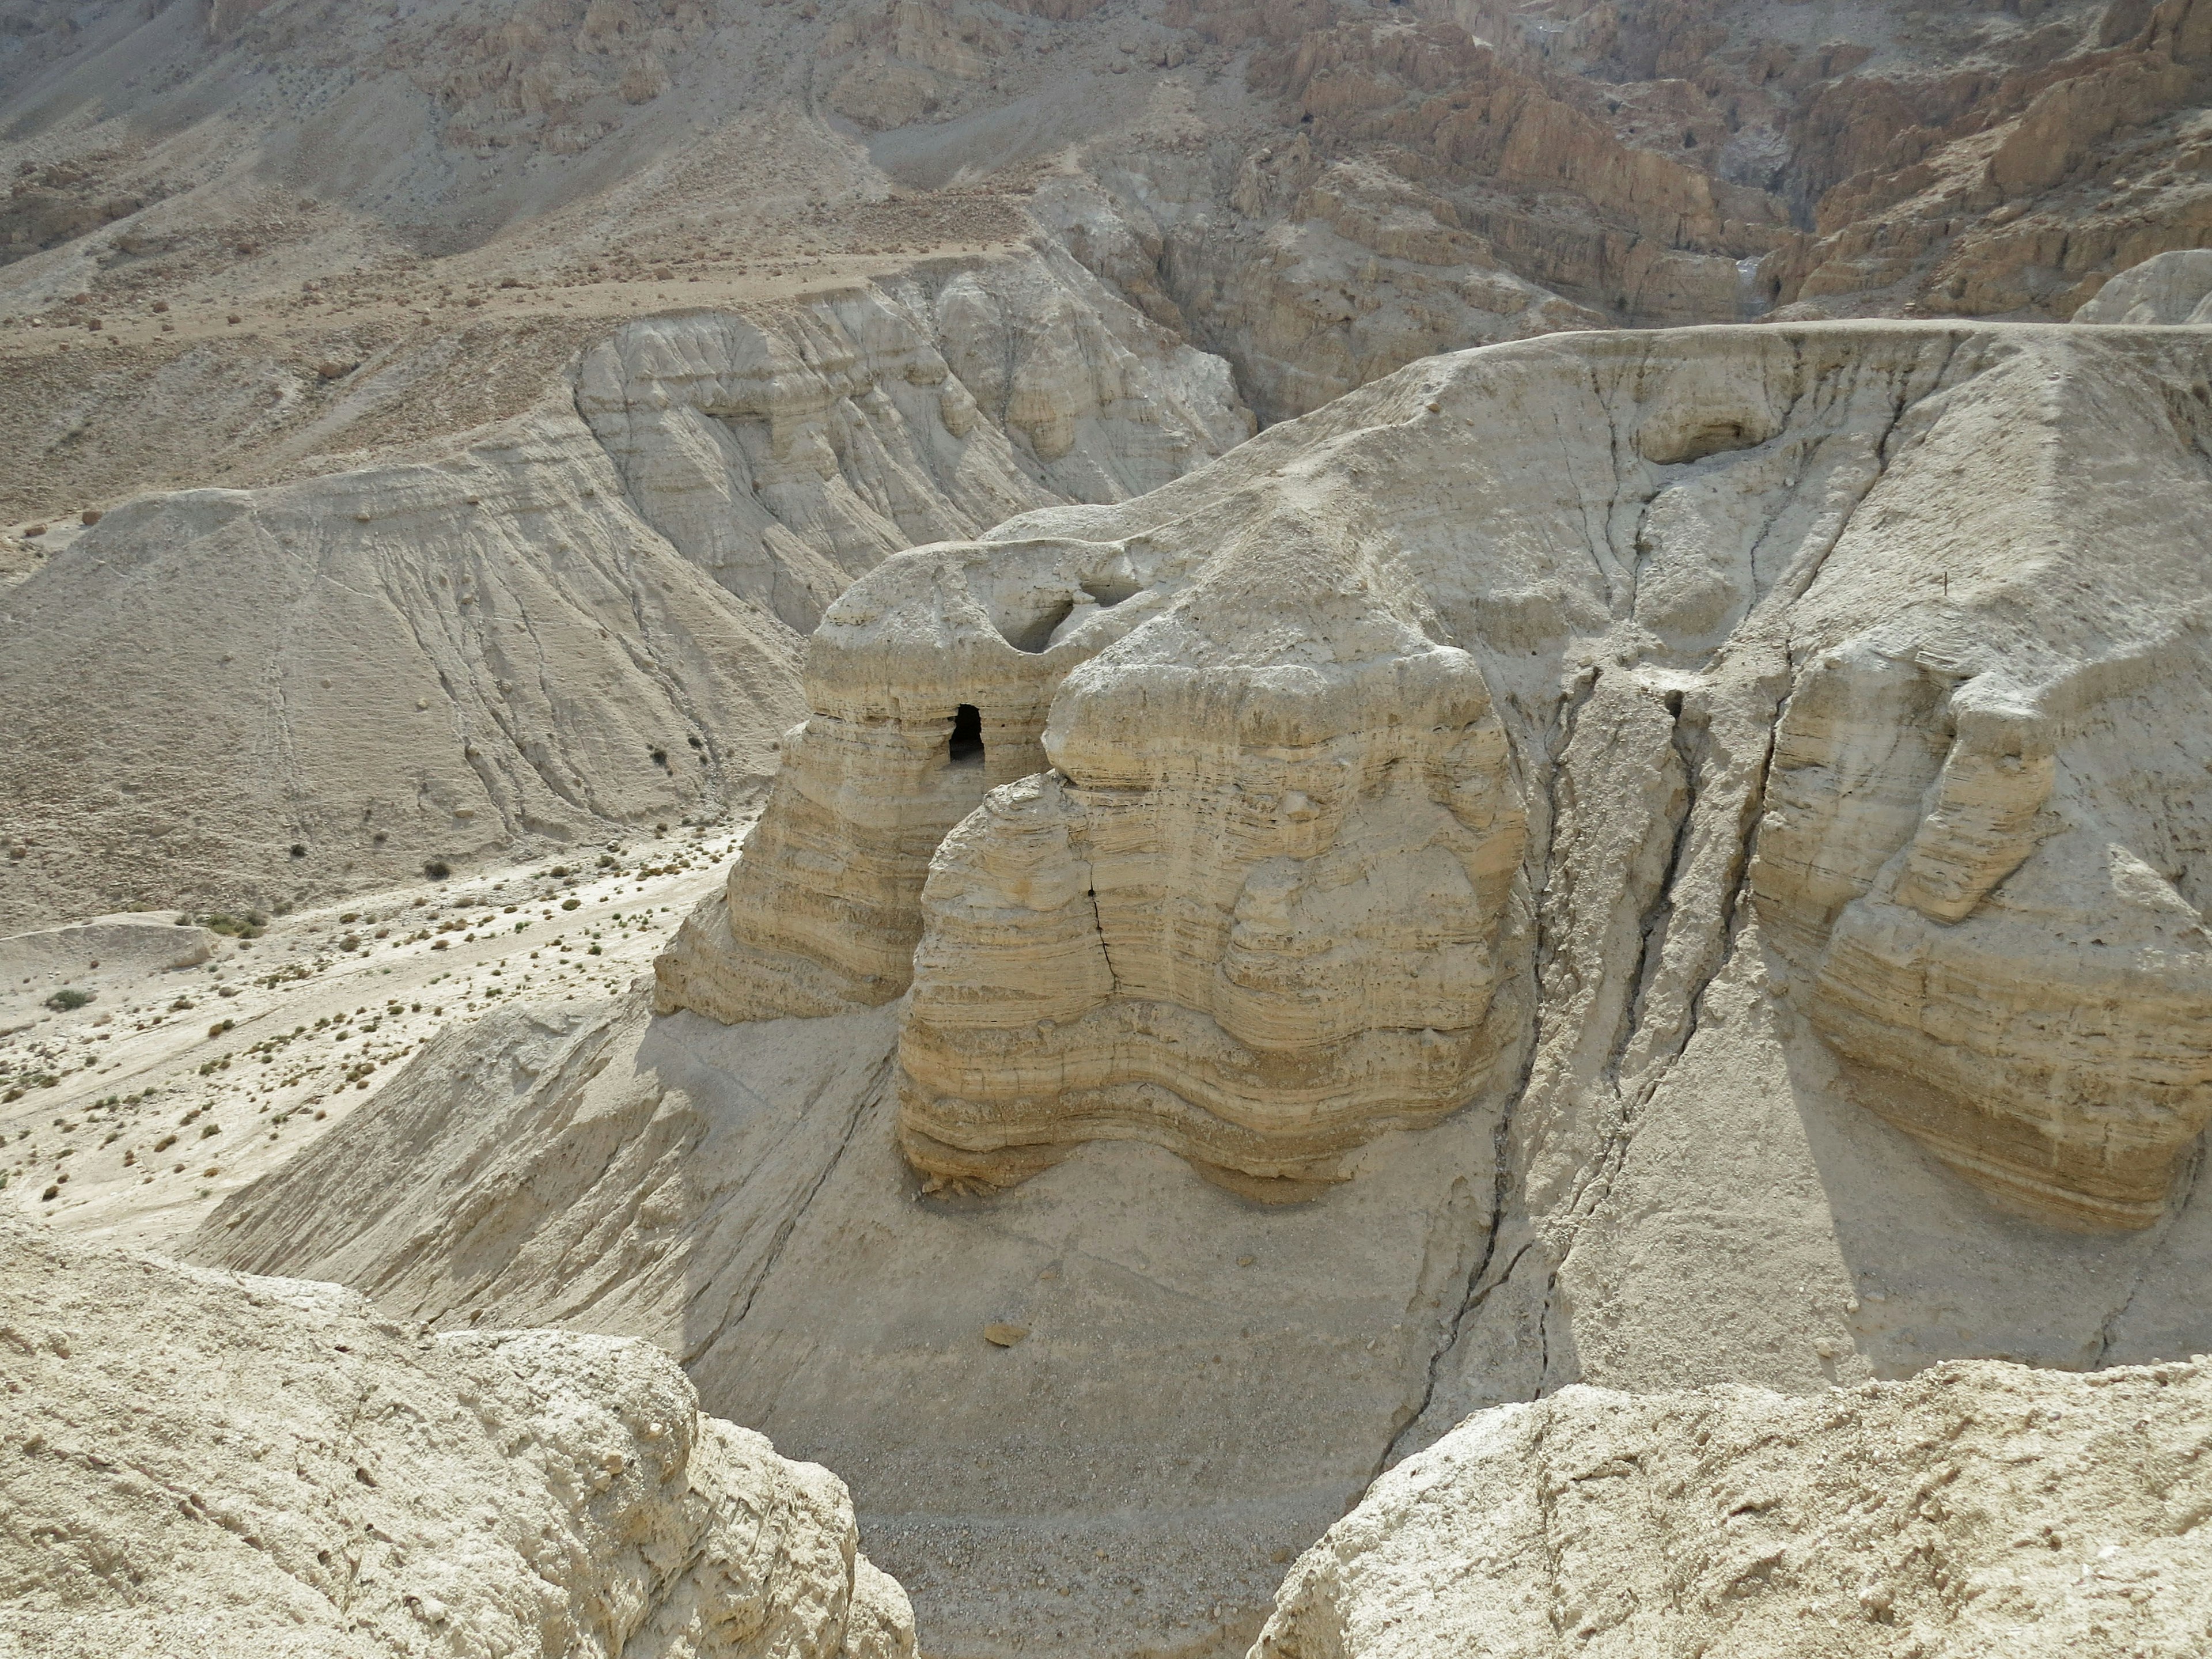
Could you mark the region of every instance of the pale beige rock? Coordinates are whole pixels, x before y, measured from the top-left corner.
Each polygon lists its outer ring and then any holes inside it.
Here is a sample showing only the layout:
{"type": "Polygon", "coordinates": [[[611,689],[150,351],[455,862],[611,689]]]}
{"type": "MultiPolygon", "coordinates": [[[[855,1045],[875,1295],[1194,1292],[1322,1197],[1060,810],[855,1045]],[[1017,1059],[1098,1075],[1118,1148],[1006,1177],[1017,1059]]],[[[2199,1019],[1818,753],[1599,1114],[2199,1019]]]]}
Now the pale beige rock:
{"type": "Polygon", "coordinates": [[[586,354],[575,376],[575,404],[613,459],[641,517],[719,582],[805,634],[849,580],[905,546],[973,534],[1019,511],[1067,501],[1114,501],[1160,485],[1247,437],[1252,428],[1222,362],[1182,345],[1114,296],[1066,254],[1049,247],[1014,258],[924,273],[757,317],[691,313],[638,321],[586,354]]]}
{"type": "Polygon", "coordinates": [[[1291,1569],[1253,1659],[1339,1659],[1477,1652],[1499,1659],[1642,1659],[1655,1654],[1936,1656],[1956,1659],[2058,1654],[2183,1659],[2212,1644],[2212,1587],[2203,1534],[2212,1492],[2212,1374],[2202,1359],[2081,1377],[1988,1362],[1941,1365],[1907,1382],[1877,1382],[1807,1401],[1741,1387],[1641,1397],[1577,1386],[1543,1401],[1486,1411],[1389,1473],[1291,1569]]]}
{"type": "MultiPolygon", "coordinates": [[[[2187,1133],[2202,1020],[2175,1019],[2133,1070],[2095,1058],[2136,995],[2183,1008],[2202,949],[2158,883],[2201,910],[2207,692],[2194,622],[2206,599],[2208,489],[2195,453],[2203,331],[1916,323],[1564,335],[1418,364],[1133,502],[1028,514],[982,539],[894,555],[834,605],[817,640],[811,724],[737,880],[793,927],[776,953],[693,934],[685,975],[726,968],[758,1015],[805,996],[827,1018],[651,1017],[641,1002],[502,1015],[441,1041],[307,1155],[226,1200],[191,1249],[235,1267],[343,1278],[408,1319],[544,1322],[650,1334],[683,1355],[708,1406],[832,1463],[851,1480],[872,1548],[915,1594],[933,1652],[991,1659],[1015,1639],[1049,1652],[1236,1653],[1255,1637],[1286,1559],[1388,1468],[1479,1410],[1585,1382],[1640,1393],[1736,1382],[1803,1395],[1984,1356],[2078,1371],[2181,1357],[2212,1347],[2212,1210],[2187,1133]],[[1237,914],[1244,836],[1272,835],[1232,722],[1177,712],[1250,671],[1283,690],[1405,659],[1445,681],[1455,652],[1478,672],[1523,838],[1491,1007],[1518,1009],[1517,1047],[1439,1121],[1397,1128],[1345,1087],[1350,1132],[1304,1204],[1257,1205],[1145,1139],[1097,1139],[1042,1087],[1023,1132],[1042,1170],[988,1197],[926,1193],[902,1155],[900,1026],[1007,1033],[995,1073],[949,1099],[988,1129],[997,1073],[1060,1054],[1063,1024],[988,1025],[994,1007],[1098,994],[1089,908],[1104,825],[1176,862],[1154,917],[1134,886],[1109,941],[1209,1022],[1279,1036],[1281,1003],[1243,995],[1225,934],[1274,943],[1262,913],[1237,914]],[[1885,905],[1948,954],[1943,1001],[1868,1001],[1864,1062],[1842,1019],[1841,940],[1885,905]],[[1978,1100],[1971,1165],[1913,1103],[1927,1019],[1973,1064],[1991,1010],[2018,1027],[1978,1100]],[[2100,1114],[2138,1185],[2172,1178],[2154,1217],[2097,1195],[2107,1171],[2069,1123],[2100,1114]],[[2056,1122],[2039,1209],[2022,1214],[2021,1127],[2056,1122]],[[873,848],[854,927],[836,918],[838,859],[873,848]],[[960,703],[977,707],[981,765],[951,743],[960,703]],[[2117,1006],[2060,1025],[2042,1012],[2065,994],[2117,1006]],[[928,817],[971,803],[933,858],[928,817]],[[755,859],[774,834],[819,860],[755,859]],[[981,1338],[992,1323],[1030,1328],[1010,1349],[981,1338]]],[[[1362,888],[1310,880],[1480,839],[1424,787],[1366,797],[1285,893],[1328,922],[1330,956],[1249,960],[1340,1022],[1417,989],[1361,953],[1362,888]]],[[[1317,702],[1356,754],[1402,753],[1425,781],[1442,748],[1365,694],[1317,702]]],[[[1136,1030],[1112,1064],[1193,1088],[1192,1016],[1136,1030]]],[[[1232,1150],[1278,1183],[1297,1127],[1285,1113],[1232,1150]]],[[[1413,884],[1370,884],[1393,937],[1413,884]]]]}
{"type": "Polygon", "coordinates": [[[2073,314],[2074,322],[2135,325],[2212,325],[2212,247],[2164,252],[2152,257],[2112,277],[2073,314]]]}
{"type": "Polygon", "coordinates": [[[1559,1005],[1532,1086],[1654,1077],[1693,1024],[1696,989],[1728,950],[1729,896],[1755,840],[1750,888],[1761,922],[1800,976],[1799,1006],[1820,1034],[1863,1071],[1870,1103],[2006,1201],[2087,1226],[2145,1226],[2212,1109],[2212,955],[2170,845],[2194,845],[2201,799],[2188,741],[2140,698],[2198,673],[2203,480],[2166,425],[2163,387],[2198,371],[2203,339],[1864,330],[1563,337],[1414,370],[1118,514],[1034,515],[982,543],[895,559],[839,602],[811,651],[809,698],[816,710],[732,878],[726,905],[701,915],[661,969],[663,1006],[724,1018],[885,1002],[908,988],[902,1059],[909,1155],[933,1178],[1014,1179],[1092,1135],[1137,1134],[1263,1183],[1322,1179],[1352,1139],[1474,1099],[1536,1000],[1559,1005]],[[2118,559],[2104,635],[2046,605],[2023,550],[2118,559]],[[2095,435],[2007,425],[2032,364],[2101,410],[2095,435]],[[1549,660],[1577,687],[1566,734],[1493,713],[1500,690],[1549,660]],[[2097,763],[2114,721],[2179,745],[2155,802],[2097,763]],[[1531,963],[1515,882],[1553,896],[1551,968],[1531,963]],[[1943,497],[1949,456],[2010,482],[1961,514],[1943,497]],[[2163,482],[2126,509],[2101,503],[2103,469],[2124,456],[2163,482]],[[923,857],[985,786],[1052,763],[923,857]],[[1968,619],[2031,607],[2007,655],[1994,655],[1968,619]],[[958,705],[977,711],[984,766],[954,756],[958,705]],[[1687,911],[1666,889],[1688,878],[1706,896],[1687,911]],[[1291,480],[1326,466],[1326,501],[1291,480]]]}
{"type": "Polygon", "coordinates": [[[0,916],[23,923],[135,899],[264,908],[412,877],[432,858],[458,866],[539,841],[562,842],[727,809],[774,770],[776,737],[801,710],[793,689],[800,635],[853,577],[911,542],[974,533],[1014,512],[1071,500],[1116,501],[1163,483],[1243,438],[1251,427],[1221,362],[1175,343],[1057,251],[967,264],[749,318],[702,312],[629,323],[569,367],[533,410],[434,462],[374,466],[261,490],[190,490],[125,501],[9,594],[14,647],[0,655],[0,695],[17,714],[0,734],[0,768],[21,783],[0,834],[27,848],[0,885],[0,916]],[[161,638],[143,665],[118,672],[112,640],[161,638]]]}
{"type": "Polygon", "coordinates": [[[1513,906],[1527,833],[1502,730],[1472,658],[1425,635],[1422,596],[1386,562],[1346,560],[1332,538],[1293,512],[1257,519],[1241,544],[1267,550],[1291,615],[1269,616],[1240,584],[1206,583],[1142,632],[1077,669],[1056,698],[1044,741],[1054,770],[999,791],[937,851],[922,897],[923,939],[902,1036],[902,1135],[910,1161],[932,1177],[988,1184],[1028,1175],[1079,1141],[1101,1137],[1152,1139],[1253,1196],[1300,1196],[1335,1174],[1336,1156],[1386,1125],[1429,1122],[1479,1094],[1520,1026],[1522,1009],[1491,1004],[1517,954],[1527,900],[1513,906]]]}
{"type": "Polygon", "coordinates": [[[9,595],[13,645],[0,655],[0,691],[13,715],[0,729],[0,770],[15,781],[4,824],[27,850],[0,887],[0,915],[25,921],[160,897],[195,910],[261,908],[416,878],[434,859],[458,869],[520,847],[609,836],[626,824],[714,812],[773,766],[771,744],[792,714],[796,637],[770,614],[727,592],[644,522],[564,387],[559,398],[437,464],[381,466],[260,490],[196,489],[125,502],[9,595]]]}
{"type": "Polygon", "coordinates": [[[33,931],[0,939],[0,995],[10,998],[42,994],[55,986],[125,980],[206,963],[218,940],[216,933],[168,915],[118,915],[64,927],[33,931]]]}
{"type": "Polygon", "coordinates": [[[543,1331],[502,1331],[417,1340],[337,1285],[216,1273],[42,1239],[11,1223],[0,1231],[0,1365],[10,1405],[0,1440],[0,1480],[13,1522],[0,1542],[0,1651],[60,1656],[452,1653],[907,1659],[914,1651],[912,1616],[902,1591],[860,1554],[846,1489],[828,1470],[782,1460],[763,1436],[699,1413],[693,1389],[667,1357],[645,1342],[543,1331]]]}

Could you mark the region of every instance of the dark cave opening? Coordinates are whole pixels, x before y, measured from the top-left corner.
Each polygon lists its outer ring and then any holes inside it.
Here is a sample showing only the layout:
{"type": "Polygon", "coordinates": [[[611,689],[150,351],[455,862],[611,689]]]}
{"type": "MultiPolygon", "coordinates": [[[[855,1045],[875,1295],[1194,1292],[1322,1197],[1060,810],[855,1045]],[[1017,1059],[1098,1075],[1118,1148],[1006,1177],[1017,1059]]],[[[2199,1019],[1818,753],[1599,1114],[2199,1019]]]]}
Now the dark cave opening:
{"type": "Polygon", "coordinates": [[[949,757],[953,765],[981,764],[984,759],[985,747],[981,735],[980,713],[976,706],[963,703],[957,708],[949,743],[949,757]]]}

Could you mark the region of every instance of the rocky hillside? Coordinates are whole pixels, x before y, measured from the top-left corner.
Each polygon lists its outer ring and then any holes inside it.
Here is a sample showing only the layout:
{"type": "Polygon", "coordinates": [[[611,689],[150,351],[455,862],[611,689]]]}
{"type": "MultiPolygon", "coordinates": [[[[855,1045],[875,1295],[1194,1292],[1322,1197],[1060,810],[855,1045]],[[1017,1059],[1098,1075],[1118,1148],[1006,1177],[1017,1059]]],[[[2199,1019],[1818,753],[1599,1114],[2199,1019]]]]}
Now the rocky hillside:
{"type": "Polygon", "coordinates": [[[660,1018],[635,1000],[485,1023],[444,1039],[310,1152],[224,1200],[190,1248],[228,1267],[342,1279],[409,1320],[546,1323],[650,1334],[681,1355],[708,1404],[836,1467],[942,1651],[999,1654],[1018,1629],[1054,1631],[1053,1650],[1232,1650],[1256,1635],[1280,1568],[1382,1471],[1478,1410],[1585,1382],[1637,1392],[1741,1383],[1807,1395],[1976,1357],[2085,1370],[2203,1352],[2212,1232],[2197,1170],[2212,1098],[2203,750],[2206,338],[2201,331],[1915,322],[1565,334],[1419,363],[1127,504],[1052,508],[884,562],[834,605],[808,644],[807,715],[744,853],[659,965],[660,1018]]]}
{"type": "Polygon", "coordinates": [[[912,1659],[913,1616],[900,1588],[859,1553],[849,1499],[829,1471],[780,1458],[763,1437],[698,1413],[694,1390],[668,1358],[646,1343],[537,1331],[486,1332],[417,1340],[337,1285],[201,1273],[165,1261],[60,1244],[0,1223],[0,1372],[10,1405],[0,1437],[0,1486],[11,1521],[0,1540],[0,1648],[77,1659],[198,1653],[379,1656],[428,1652],[685,1659],[912,1659]]]}
{"type": "Polygon", "coordinates": [[[1053,502],[1120,501],[1425,354],[1565,329],[1871,313],[2064,318],[2123,268],[2212,237],[2201,169],[2212,15],[2196,0],[1979,9],[1674,3],[1119,0],[1108,4],[862,0],[635,7],[513,0],[379,10],[321,3],[53,7],[19,0],[0,57],[0,359],[19,394],[0,415],[0,574],[10,750],[0,927],[161,904],[274,907],[729,808],[761,777],[795,705],[794,653],[827,602],[883,555],[1053,502]]]}

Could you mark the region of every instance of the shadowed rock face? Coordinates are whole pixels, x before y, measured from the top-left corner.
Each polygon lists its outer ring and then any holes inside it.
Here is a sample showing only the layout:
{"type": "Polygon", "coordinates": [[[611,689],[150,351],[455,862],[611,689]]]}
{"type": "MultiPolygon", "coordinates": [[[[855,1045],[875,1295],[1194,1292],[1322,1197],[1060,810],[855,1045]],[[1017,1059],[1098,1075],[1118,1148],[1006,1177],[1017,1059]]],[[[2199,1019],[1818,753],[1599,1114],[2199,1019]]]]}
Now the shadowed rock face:
{"type": "Polygon", "coordinates": [[[1497,1091],[1651,1088],[1697,1027],[1703,986],[1753,923],[1789,1004],[1837,1058],[1858,1098],[1998,1200],[2071,1227],[2148,1225],[2212,1109],[2212,943],[2201,927],[2212,802],[2189,710],[2212,700],[2197,622],[2206,596],[2206,338],[2111,331],[1857,325],[1558,337],[1422,363],[1137,503],[1030,515],[975,543],[893,558],[832,608],[811,648],[809,720],[723,900],[695,919],[660,969],[661,1001],[738,1020],[910,999],[901,1042],[902,1145],[931,1181],[1004,1185],[1099,1137],[1152,1139],[1254,1196],[1310,1194],[1350,1146],[1497,1091]],[[961,707],[976,710],[984,752],[954,753],[961,707]]]}

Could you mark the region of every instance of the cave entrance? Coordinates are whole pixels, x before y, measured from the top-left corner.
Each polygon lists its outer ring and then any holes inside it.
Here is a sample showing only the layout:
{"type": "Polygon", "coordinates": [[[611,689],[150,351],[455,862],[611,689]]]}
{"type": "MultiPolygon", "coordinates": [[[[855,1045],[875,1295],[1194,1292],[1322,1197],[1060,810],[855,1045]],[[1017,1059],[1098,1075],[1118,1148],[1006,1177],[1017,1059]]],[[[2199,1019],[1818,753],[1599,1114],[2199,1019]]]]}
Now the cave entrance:
{"type": "Polygon", "coordinates": [[[963,703],[957,708],[949,742],[949,758],[953,766],[981,765],[985,757],[985,745],[982,738],[980,712],[976,706],[963,703]]]}

